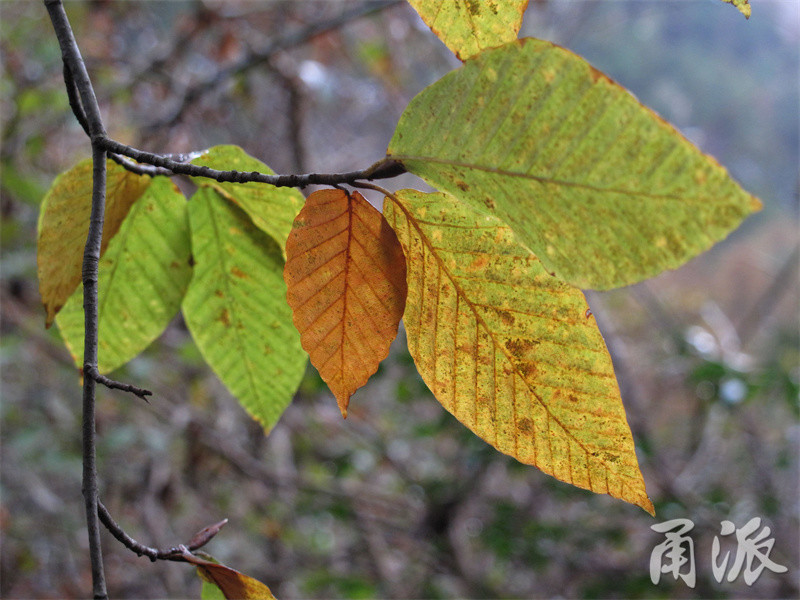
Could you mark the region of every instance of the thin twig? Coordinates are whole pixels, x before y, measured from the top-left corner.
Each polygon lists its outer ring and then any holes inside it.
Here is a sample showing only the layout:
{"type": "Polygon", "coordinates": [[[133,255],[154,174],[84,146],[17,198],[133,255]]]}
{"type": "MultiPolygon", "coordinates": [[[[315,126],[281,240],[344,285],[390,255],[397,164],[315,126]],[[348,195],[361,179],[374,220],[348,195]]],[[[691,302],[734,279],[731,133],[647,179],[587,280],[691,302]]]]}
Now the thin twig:
{"type": "Polygon", "coordinates": [[[383,158],[366,169],[344,173],[324,174],[317,173],[272,175],[259,172],[223,171],[175,160],[166,155],[161,155],[143,151],[105,137],[96,142],[109,152],[129,157],[138,162],[155,166],[169,171],[174,174],[208,178],[221,182],[243,183],[252,182],[266,183],[277,187],[305,187],[309,185],[325,185],[352,184],[357,181],[396,177],[406,171],[401,163],[387,157],[383,158]]]}
{"type": "Polygon", "coordinates": [[[147,396],[152,395],[152,391],[129,384],[113,380],[101,374],[97,368],[92,366],[86,366],[84,369],[84,376],[92,377],[96,382],[101,384],[110,389],[116,389],[131,393],[148,402],[147,396]]]}
{"type": "Polygon", "coordinates": [[[151,561],[164,560],[186,562],[184,555],[185,550],[192,552],[206,545],[222,528],[228,522],[228,518],[203,528],[194,535],[188,544],[181,544],[165,549],[159,549],[142,544],[126,533],[114,520],[102,502],[98,502],[98,515],[102,523],[115,538],[127,548],[134,552],[139,556],[147,556],[151,561]]]}

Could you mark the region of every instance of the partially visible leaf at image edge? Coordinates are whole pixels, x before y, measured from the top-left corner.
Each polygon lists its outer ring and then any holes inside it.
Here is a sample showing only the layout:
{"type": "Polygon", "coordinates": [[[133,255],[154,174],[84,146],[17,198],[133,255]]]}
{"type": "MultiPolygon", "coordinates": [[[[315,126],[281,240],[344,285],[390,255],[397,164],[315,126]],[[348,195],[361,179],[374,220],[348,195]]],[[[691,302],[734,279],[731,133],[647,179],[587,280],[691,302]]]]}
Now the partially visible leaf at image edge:
{"type": "MultiPolygon", "coordinates": [[[[56,315],[81,282],[82,259],[88,231],[92,200],[93,178],[93,164],[91,159],[87,159],[57,177],[42,201],[38,222],[37,258],[39,290],[46,312],[46,326],[51,327],[56,315]]],[[[150,177],[131,173],[115,163],[107,161],[106,201],[101,249],[101,256],[120,227],[131,206],[145,192],[151,181],[150,177]]]]}
{"type": "Polygon", "coordinates": [[[748,20],[752,13],[752,8],[750,4],[750,0],[722,0],[723,2],[731,4],[737,8],[748,20]]]}
{"type": "Polygon", "coordinates": [[[370,205],[358,192],[348,193],[339,189],[326,189],[311,193],[296,220],[286,246],[287,260],[284,276],[288,289],[287,297],[304,349],[309,353],[311,361],[336,397],[342,414],[346,417],[350,396],[367,381],[388,354],[390,345],[396,336],[405,305],[406,289],[406,268],[402,249],[393,231],[380,212],[370,205]]]}
{"type": "Polygon", "coordinates": [[[481,53],[418,94],[404,111],[388,148],[388,155],[435,187],[448,192],[478,209],[500,217],[555,275],[580,288],[607,289],[631,284],[682,264],[729,234],[748,215],[761,207],[760,202],[742,189],[714,159],[705,155],[629,93],[573,53],[545,41],[527,38],[481,53]]]}
{"type": "Polygon", "coordinates": [[[523,15],[528,4],[528,0],[408,0],[423,20],[444,44],[463,61],[484,49],[506,43],[516,38],[522,22],[523,15]]]}
{"type": "Polygon", "coordinates": [[[408,266],[408,296],[404,318],[409,350],[422,377],[440,403],[472,431],[499,450],[570,484],[631,502],[654,514],[654,508],[646,493],[610,357],[581,291],[551,276],[536,257],[496,217],[475,212],[450,195],[403,190],[384,201],[384,213],[403,246],[408,266]]]}
{"type": "Polygon", "coordinates": [[[276,600],[268,586],[257,580],[222,564],[203,559],[187,553],[183,558],[188,562],[196,566],[198,576],[203,583],[202,600],[218,597],[218,593],[214,593],[216,588],[226,600],[276,600]]]}
{"type": "Polygon", "coordinates": [[[286,286],[282,277],[284,261],[278,244],[253,224],[248,215],[211,186],[201,186],[188,202],[194,261],[193,276],[182,304],[183,315],[194,340],[205,360],[240,403],[268,432],[275,425],[296,391],[305,372],[307,357],[300,344],[300,337],[293,325],[291,311],[286,302],[286,286]]]}
{"type": "MultiPolygon", "coordinates": [[[[156,177],[132,207],[117,234],[110,242],[99,264],[98,297],[98,368],[101,373],[107,373],[128,362],[148,346],[166,327],[178,311],[192,274],[190,263],[191,249],[186,198],[168,178],[156,177]]],[[[80,284],[56,317],[58,328],[78,367],[83,367],[84,324],[83,289],[80,284]]]]}

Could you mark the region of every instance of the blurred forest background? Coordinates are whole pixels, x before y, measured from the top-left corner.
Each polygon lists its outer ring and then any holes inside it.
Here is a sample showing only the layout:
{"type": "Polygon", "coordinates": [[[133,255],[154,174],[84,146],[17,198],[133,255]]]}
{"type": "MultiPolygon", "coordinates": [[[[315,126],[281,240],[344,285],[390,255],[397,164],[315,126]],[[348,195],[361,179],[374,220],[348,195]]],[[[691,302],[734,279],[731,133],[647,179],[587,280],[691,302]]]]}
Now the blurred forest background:
{"type": "MultiPolygon", "coordinates": [[[[682,268],[632,287],[587,295],[612,353],[656,519],[625,503],[572,488],[491,449],[441,408],[418,377],[401,334],[377,375],[353,397],[347,421],[312,367],[280,425],[266,438],[203,363],[179,316],[151,348],[114,376],[155,391],[150,405],[119,392],[100,390],[98,419],[101,496],[115,517],[140,541],[157,547],[183,542],[201,527],[227,516],[231,522],[206,549],[219,560],[266,582],[279,598],[541,598],[798,598],[798,456],[800,452],[798,304],[798,239],[800,63],[800,2],[755,0],[750,21],[719,1],[531,1],[521,35],[546,38],[572,49],[625,86],[721,163],[766,206],[727,240],[682,268]],[[790,568],[787,574],[764,571],[754,586],[714,581],[710,546],[724,518],[740,525],[760,516],[776,541],[770,558],[790,568]],[[649,526],[673,518],[693,519],[697,582],[694,590],[666,575],[657,587],[650,582],[648,563],[652,548],[664,539],[649,526]]],[[[280,173],[347,171],[368,166],[382,156],[402,109],[415,94],[459,64],[404,2],[194,0],[66,3],[112,137],[153,152],[185,152],[225,143],[238,144],[280,173]]],[[[35,245],[38,204],[55,175],[90,155],[89,143],[68,108],[58,46],[41,2],[0,0],[2,220],[2,346],[2,428],[0,596],[7,598],[83,598],[90,589],[80,478],[80,392],[78,374],[55,328],[46,331],[36,283],[35,245]]],[[[105,548],[110,593],[125,598],[199,597],[200,581],[187,565],[140,560],[106,535],[105,548]]],[[[394,188],[423,185],[408,174],[394,188]]]]}

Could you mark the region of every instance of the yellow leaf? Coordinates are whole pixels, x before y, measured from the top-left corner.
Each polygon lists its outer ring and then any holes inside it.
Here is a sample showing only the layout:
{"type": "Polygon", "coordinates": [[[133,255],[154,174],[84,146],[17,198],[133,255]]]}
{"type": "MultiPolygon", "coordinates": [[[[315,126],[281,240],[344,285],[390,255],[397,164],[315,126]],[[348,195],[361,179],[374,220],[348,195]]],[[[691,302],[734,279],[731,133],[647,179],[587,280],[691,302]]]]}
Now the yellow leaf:
{"type": "Polygon", "coordinates": [[[563,481],[599,493],[605,493],[640,506],[652,514],[654,510],[645,489],[610,358],[598,328],[588,313],[583,293],[551,276],[537,259],[498,218],[473,211],[450,195],[403,190],[384,202],[384,212],[402,244],[408,263],[408,297],[404,319],[410,351],[423,379],[443,406],[474,432],[496,448],[563,481]]]}
{"type": "MultiPolygon", "coordinates": [[[[82,260],[89,224],[92,194],[92,160],[86,160],[58,176],[42,201],[38,225],[38,239],[37,258],[40,295],[46,310],[46,327],[50,326],[58,312],[76,289],[81,280],[82,260]]],[[[101,252],[101,257],[109,242],[118,231],[131,206],[144,192],[150,184],[150,177],[133,174],[115,163],[108,161],[107,170],[106,204],[101,252]]]]}
{"type": "Polygon", "coordinates": [[[529,0],[408,0],[431,30],[463,61],[484,49],[502,44],[516,39],[529,0]]]}
{"type": "Polygon", "coordinates": [[[342,415],[346,417],[350,396],[367,381],[387,355],[404,310],[406,291],[406,270],[403,252],[393,231],[380,213],[357,192],[350,194],[338,189],[326,189],[311,194],[296,219],[286,245],[287,261],[283,274],[288,288],[287,296],[295,325],[301,334],[301,344],[337,399],[342,415]]]}

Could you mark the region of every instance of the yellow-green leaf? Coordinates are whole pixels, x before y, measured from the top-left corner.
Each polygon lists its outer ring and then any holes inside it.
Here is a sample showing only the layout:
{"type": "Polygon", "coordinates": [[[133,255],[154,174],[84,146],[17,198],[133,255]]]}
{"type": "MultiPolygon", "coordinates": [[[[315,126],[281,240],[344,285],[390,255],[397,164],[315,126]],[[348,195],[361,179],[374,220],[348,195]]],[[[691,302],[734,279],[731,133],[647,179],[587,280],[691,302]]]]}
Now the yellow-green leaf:
{"type": "Polygon", "coordinates": [[[723,2],[732,4],[734,6],[748,19],[751,16],[752,8],[750,4],[750,0],[723,0],[723,2]]]}
{"type": "MultiPolygon", "coordinates": [[[[38,223],[37,263],[40,295],[46,311],[46,327],[50,326],[58,312],[77,287],[81,279],[82,258],[88,232],[92,195],[92,160],[88,159],[58,176],[42,201],[38,223]]],[[[109,242],[117,232],[130,207],[144,192],[150,183],[150,177],[133,174],[115,163],[107,161],[106,202],[101,256],[105,251],[109,242]]]]}
{"type": "MultiPolygon", "coordinates": [[[[252,182],[242,184],[229,182],[221,183],[211,180],[197,178],[198,185],[209,185],[245,211],[256,226],[269,235],[277,242],[282,252],[293,222],[304,202],[304,197],[297,189],[285,187],[277,187],[262,183],[252,182]]],[[[191,162],[219,170],[234,170],[244,172],[256,171],[267,174],[274,174],[273,170],[263,163],[245,153],[240,147],[232,145],[222,145],[213,147],[191,162]]]]}
{"type": "Polygon", "coordinates": [[[577,287],[606,289],[630,284],[682,264],[724,237],[761,204],[742,189],[715,160],[703,154],[663,120],[640,104],[633,96],[573,53],[543,40],[524,39],[480,54],[420,93],[407,107],[389,145],[389,155],[436,187],[470,203],[473,207],[499,216],[540,259],[549,270],[577,287]]]}
{"type": "Polygon", "coordinates": [[[247,411],[269,432],[290,402],[304,375],[307,357],[300,344],[300,337],[293,325],[291,312],[286,300],[286,286],[282,277],[284,262],[281,251],[276,242],[252,223],[247,214],[211,187],[203,186],[188,201],[194,262],[194,273],[182,305],[185,320],[201,353],[214,371],[247,411]]]}
{"type": "Polygon", "coordinates": [[[422,19],[445,44],[452,51],[463,61],[486,48],[497,46],[516,39],[529,0],[409,0],[422,19]]]}
{"type": "Polygon", "coordinates": [[[477,213],[451,196],[404,190],[384,201],[384,214],[397,233],[407,258],[408,294],[404,319],[410,352],[421,375],[440,403],[466,426],[496,448],[563,481],[599,493],[606,493],[653,512],[635,456],[634,447],[609,354],[581,292],[551,276],[527,248],[518,243],[510,229],[491,215],[477,213]]]}
{"type": "MultiPolygon", "coordinates": [[[[190,265],[191,249],[186,198],[168,178],[157,176],[133,205],[115,237],[111,240],[99,264],[98,297],[98,368],[101,373],[107,373],[124,364],[144,350],[164,329],[178,311],[193,271],[190,265]]],[[[60,332],[78,367],[83,367],[84,318],[83,307],[83,288],[79,285],[55,319],[60,332]]]]}

